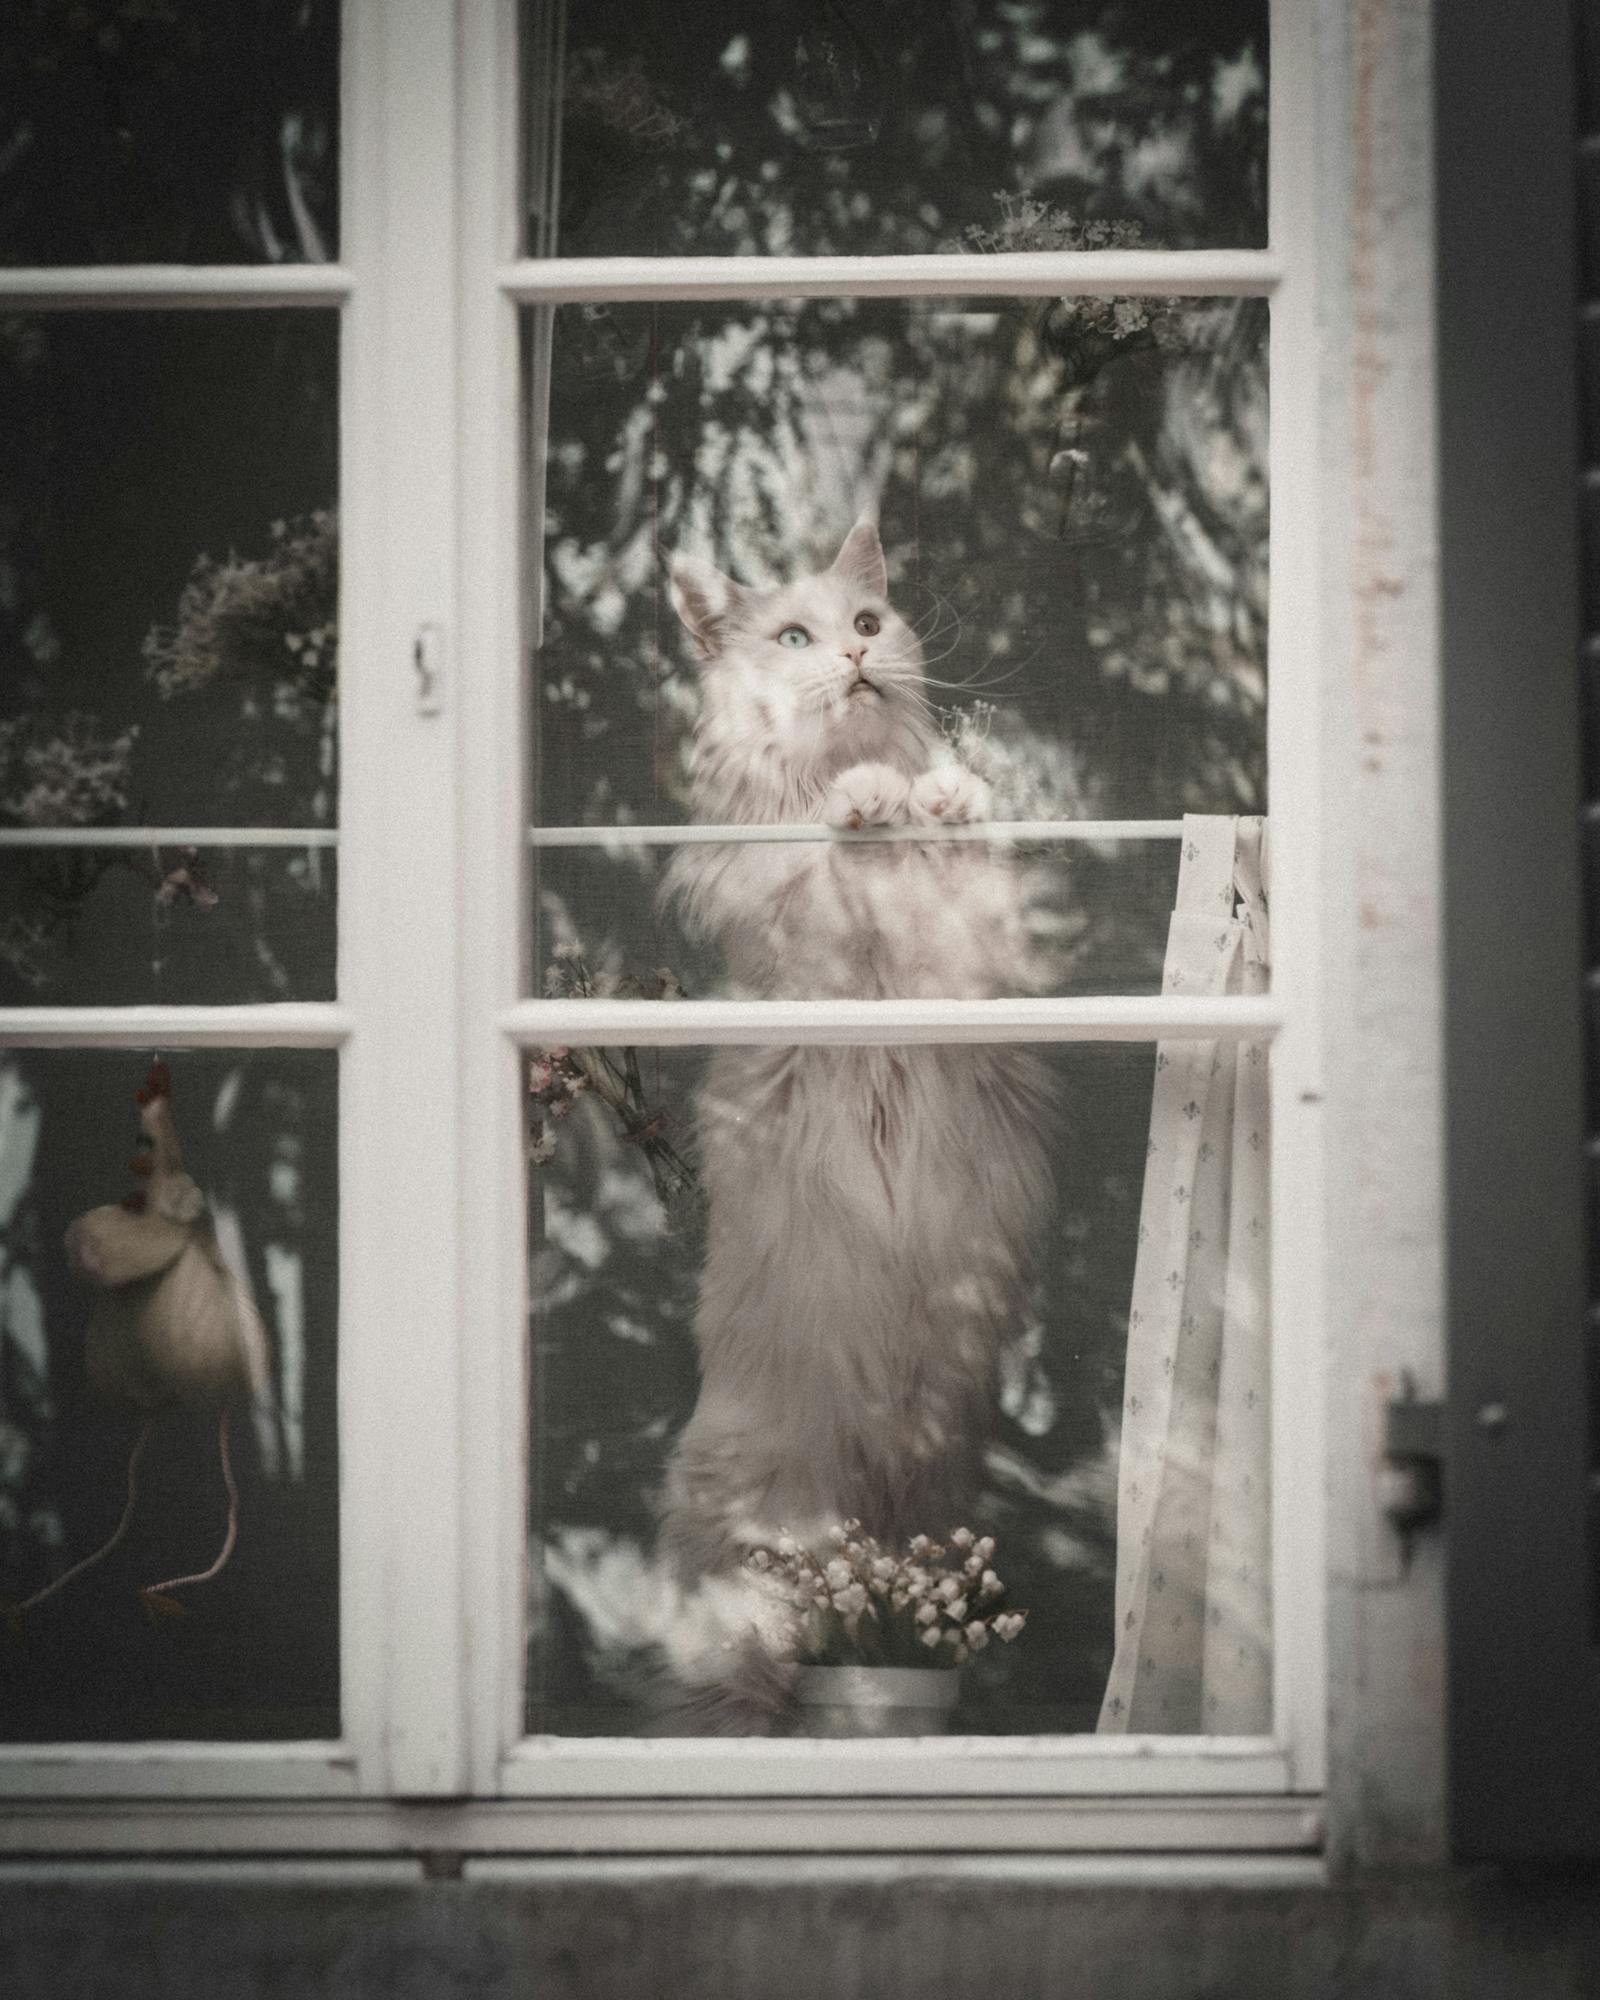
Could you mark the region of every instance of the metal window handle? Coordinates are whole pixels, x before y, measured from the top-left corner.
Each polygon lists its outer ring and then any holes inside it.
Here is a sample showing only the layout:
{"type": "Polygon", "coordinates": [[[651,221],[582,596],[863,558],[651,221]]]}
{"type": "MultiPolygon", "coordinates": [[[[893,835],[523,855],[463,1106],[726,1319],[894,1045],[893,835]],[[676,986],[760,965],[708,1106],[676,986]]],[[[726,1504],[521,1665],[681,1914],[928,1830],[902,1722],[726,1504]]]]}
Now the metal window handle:
{"type": "Polygon", "coordinates": [[[413,663],[416,676],[414,706],[417,716],[432,716],[441,713],[443,706],[443,683],[445,664],[445,645],[443,628],[436,623],[426,622],[419,626],[413,644],[413,663]]]}

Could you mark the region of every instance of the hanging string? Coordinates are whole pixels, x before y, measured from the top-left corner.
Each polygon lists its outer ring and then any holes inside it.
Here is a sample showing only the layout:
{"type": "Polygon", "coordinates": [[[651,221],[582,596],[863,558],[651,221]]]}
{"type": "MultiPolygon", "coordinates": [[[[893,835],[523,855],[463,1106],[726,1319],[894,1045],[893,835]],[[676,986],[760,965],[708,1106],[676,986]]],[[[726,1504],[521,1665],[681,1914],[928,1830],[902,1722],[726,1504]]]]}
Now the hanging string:
{"type": "Polygon", "coordinates": [[[206,1569],[144,1587],[140,1594],[147,1604],[180,1588],[207,1582],[215,1578],[227,1564],[236,1546],[239,1503],[239,1494],[231,1463],[228,1439],[228,1412],[225,1407],[220,1414],[218,1428],[219,1453],[223,1478],[229,1501],[227,1526],[224,1540],[218,1555],[206,1569]]]}

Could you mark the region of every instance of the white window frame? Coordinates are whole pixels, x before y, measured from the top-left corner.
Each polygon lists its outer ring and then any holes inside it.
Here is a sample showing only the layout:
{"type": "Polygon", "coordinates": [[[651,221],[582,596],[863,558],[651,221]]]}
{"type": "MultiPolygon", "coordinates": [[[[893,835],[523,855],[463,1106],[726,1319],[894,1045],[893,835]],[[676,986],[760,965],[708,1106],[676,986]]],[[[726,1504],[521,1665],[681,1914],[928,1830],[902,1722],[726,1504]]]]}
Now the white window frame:
{"type": "MultiPolygon", "coordinates": [[[[1265,250],[869,258],[530,260],[520,258],[517,0],[345,0],[341,263],[329,267],[0,271],[0,309],[259,305],[341,307],[341,633],[338,1001],[327,1004],[0,1010],[0,1047],[326,1047],[339,1051],[341,1739],[333,1743],[73,1745],[0,1749],[0,1848],[152,1846],[567,1850],[760,1847],[1310,1849],[1320,1844],[1326,1700],[1323,1479],[1325,1276],[1322,758],[1317,506],[1319,445],[1312,22],[1297,0],[1271,4],[1269,244],[1265,250]],[[526,612],[541,501],[537,464],[524,491],[519,320],[523,306],[600,299],[1076,294],[1266,296],[1270,302],[1269,762],[1274,802],[1274,967],[1270,997],[991,1001],[567,1002],[524,998],[526,612]],[[1050,1736],[856,1744],[525,1738],[522,1729],[528,1449],[521,1052],[540,1042],[1148,1041],[1179,1036],[1270,1040],[1273,1075],[1273,1731],[1263,1738],[1050,1736]],[[440,702],[417,702],[412,648],[424,626],[442,635],[440,702]]],[[[1118,831],[1162,838],[1169,826],[1141,821],[1118,831]]]]}

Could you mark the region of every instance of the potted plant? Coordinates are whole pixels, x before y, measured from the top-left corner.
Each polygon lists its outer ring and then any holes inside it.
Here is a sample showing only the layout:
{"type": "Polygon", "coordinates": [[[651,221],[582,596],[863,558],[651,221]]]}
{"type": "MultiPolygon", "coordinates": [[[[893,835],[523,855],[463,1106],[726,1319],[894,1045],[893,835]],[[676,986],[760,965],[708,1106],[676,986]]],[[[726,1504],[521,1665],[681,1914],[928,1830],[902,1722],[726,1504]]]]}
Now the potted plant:
{"type": "Polygon", "coordinates": [[[941,1733],[957,1700],[960,1665],[994,1640],[1009,1643],[1022,1631],[1027,1613],[1004,1610],[1005,1586],[992,1566],[996,1542],[965,1527],[954,1529],[943,1544],[917,1534],[900,1554],[890,1553],[854,1519],[833,1528],[820,1555],[788,1533],[748,1554],[745,1568],[779,1611],[775,1639],[794,1664],[795,1733],[811,1736],[897,1736],[941,1733]]]}

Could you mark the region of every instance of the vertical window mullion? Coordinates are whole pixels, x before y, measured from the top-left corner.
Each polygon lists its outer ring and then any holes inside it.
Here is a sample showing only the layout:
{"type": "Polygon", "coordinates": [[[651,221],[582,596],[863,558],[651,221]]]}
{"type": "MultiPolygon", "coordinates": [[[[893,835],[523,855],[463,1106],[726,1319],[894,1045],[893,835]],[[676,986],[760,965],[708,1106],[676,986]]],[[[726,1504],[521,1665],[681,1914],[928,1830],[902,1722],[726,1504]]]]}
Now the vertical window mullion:
{"type": "Polygon", "coordinates": [[[344,1682],[347,1728],[367,1790],[415,1795],[460,1793],[465,1787],[458,1374],[459,1209],[468,1174],[457,1149],[458,871],[455,651],[456,323],[453,191],[455,187],[455,10],[426,0],[350,0],[346,7],[346,232],[354,289],[345,324],[343,469],[342,896],[340,991],[354,1018],[341,1083],[344,1682]],[[423,627],[434,628],[440,677],[434,701],[421,701],[415,650],[423,627]]]}
{"type": "Polygon", "coordinates": [[[488,0],[462,9],[459,191],[461,338],[461,574],[470,581],[461,604],[461,738],[463,835],[472,864],[463,874],[463,1122],[471,1136],[462,1303],[468,1338],[463,1360],[463,1418],[473,1448],[463,1461],[470,1771],[476,1793],[498,1793],[505,1754],[522,1735],[526,1587],[527,1341],[522,1051],[501,1024],[523,991],[526,881],[527,653],[533,630],[523,622],[524,537],[530,535],[522,492],[524,449],[518,310],[496,280],[517,241],[519,181],[518,0],[488,0]]]}
{"type": "Polygon", "coordinates": [[[1317,497],[1326,482],[1320,456],[1317,186],[1317,106],[1314,84],[1314,24],[1295,0],[1274,0],[1271,15],[1269,241],[1283,274],[1270,308],[1268,716],[1274,996],[1284,1008],[1283,1026],[1273,1050],[1270,1448],[1272,1491],[1273,1730],[1289,1752],[1294,1788],[1315,1791],[1325,1784],[1327,1582],[1325,1564],[1324,1272],[1327,1247],[1323,926],[1335,864],[1323,830],[1321,612],[1317,497]]]}

